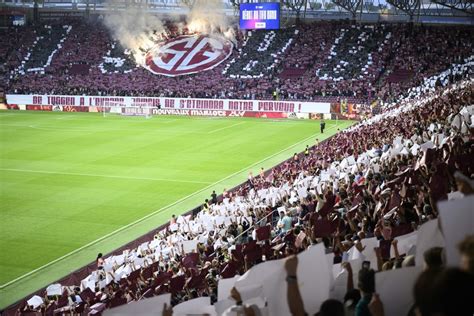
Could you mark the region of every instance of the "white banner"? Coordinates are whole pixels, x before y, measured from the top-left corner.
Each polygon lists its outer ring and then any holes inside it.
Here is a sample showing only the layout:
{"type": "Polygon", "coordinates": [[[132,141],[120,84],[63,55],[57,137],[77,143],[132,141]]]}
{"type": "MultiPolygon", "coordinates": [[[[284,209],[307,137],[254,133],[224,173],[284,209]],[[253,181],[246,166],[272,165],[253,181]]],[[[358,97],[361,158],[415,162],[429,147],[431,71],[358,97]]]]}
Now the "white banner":
{"type": "Polygon", "coordinates": [[[330,113],[330,103],[294,101],[251,100],[213,99],[179,98],[151,97],[133,97],[111,96],[77,96],[55,95],[22,95],[6,94],[7,104],[14,105],[32,105],[55,106],[81,106],[88,107],[92,106],[99,107],[133,106],[152,107],[159,107],[164,110],[200,110],[223,111],[242,111],[265,112],[306,113],[330,113]]]}

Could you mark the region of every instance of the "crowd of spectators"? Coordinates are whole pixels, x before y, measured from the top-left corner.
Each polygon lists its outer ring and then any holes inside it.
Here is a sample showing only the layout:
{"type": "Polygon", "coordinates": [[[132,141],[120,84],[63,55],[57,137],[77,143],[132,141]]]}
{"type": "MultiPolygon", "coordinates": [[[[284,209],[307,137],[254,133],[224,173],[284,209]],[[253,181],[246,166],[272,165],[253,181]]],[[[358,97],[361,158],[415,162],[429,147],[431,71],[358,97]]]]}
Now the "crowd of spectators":
{"type": "Polygon", "coordinates": [[[311,71],[307,71],[301,78],[294,78],[286,81],[282,87],[283,93],[283,98],[298,99],[316,99],[320,97],[325,97],[330,100],[337,101],[341,97],[346,98],[351,102],[369,102],[374,100],[393,101],[410,87],[420,85],[422,80],[442,71],[452,64],[472,55],[473,51],[472,29],[467,27],[416,26],[405,24],[380,24],[368,26],[357,26],[348,24],[318,23],[307,26],[312,34],[334,34],[329,39],[320,42],[327,44],[324,54],[314,61],[311,71]],[[346,47],[345,39],[357,39],[366,31],[374,35],[375,43],[370,37],[364,42],[358,40],[361,52],[368,53],[364,58],[359,60],[351,58],[354,54],[349,53],[355,48],[358,56],[358,47],[354,46],[346,47]],[[336,77],[334,68],[342,62],[346,62],[351,59],[347,66],[356,71],[351,73],[352,77],[336,77]],[[413,76],[396,83],[387,80],[392,73],[398,70],[407,70],[413,72],[413,76]],[[329,74],[320,71],[331,64],[336,65],[329,74]],[[339,44],[347,49],[338,50],[339,44]],[[450,34],[460,34],[457,38],[450,34]],[[318,71],[321,76],[314,76],[318,71]],[[410,59],[409,64],[403,61],[410,59]],[[374,48],[366,50],[369,46],[374,48]],[[334,79],[327,80],[330,76],[334,79]]]}
{"type": "Polygon", "coordinates": [[[231,191],[225,190],[219,200],[214,192],[203,204],[200,212],[194,215],[172,217],[167,228],[156,232],[155,238],[120,255],[97,258],[97,270],[74,287],[51,286],[49,295],[33,297],[19,309],[18,314],[39,312],[48,315],[70,312],[95,314],[110,308],[171,292],[171,305],[205,296],[218,308],[225,310],[235,308],[233,300],[222,302],[228,296],[247,305],[243,309],[247,316],[266,311],[273,315],[283,315],[282,304],[294,315],[316,312],[313,301],[309,300],[297,280],[299,264],[308,264],[306,253],[316,254],[308,259],[316,276],[319,269],[330,273],[332,281],[326,286],[322,276],[316,281],[317,287],[331,290],[319,309],[320,315],[383,315],[383,308],[392,308],[392,297],[384,301],[376,294],[375,275],[394,269],[409,273],[407,267],[427,264],[429,268],[418,276],[414,288],[414,307],[423,315],[472,315],[473,275],[473,237],[468,237],[460,247],[464,272],[454,268],[444,269],[452,249],[436,238],[443,238],[438,227],[439,201],[469,198],[474,189],[472,178],[474,173],[472,135],[474,124],[474,85],[472,78],[464,79],[470,73],[474,62],[471,58],[436,76],[426,79],[420,87],[407,91],[407,97],[382,107],[380,114],[338,133],[327,141],[321,142],[266,172],[262,168],[257,176],[249,173],[248,181],[231,191]],[[237,289],[239,284],[253,284],[266,273],[260,268],[267,264],[269,272],[284,257],[287,274],[287,303],[268,298],[268,287],[284,289],[284,283],[274,283],[281,276],[269,274],[264,290],[265,300],[250,304],[237,289]],[[241,275],[231,293],[218,293],[219,281],[230,278],[241,275]],[[422,249],[417,239],[429,225],[434,231],[422,249]],[[323,269],[326,257],[331,268],[323,269]],[[415,254],[420,251],[424,252],[424,259],[415,254]]]}
{"type": "Polygon", "coordinates": [[[0,35],[2,39],[2,44],[0,47],[0,74],[4,79],[5,83],[6,83],[11,71],[18,68],[21,64],[21,63],[27,55],[28,49],[33,45],[35,38],[35,30],[31,27],[22,27],[24,28],[6,29],[0,30],[0,35]]]}
{"type": "Polygon", "coordinates": [[[59,49],[61,49],[66,35],[70,32],[72,26],[66,25],[44,25],[44,26],[35,30],[36,38],[29,50],[27,56],[19,69],[15,70],[21,75],[27,75],[27,72],[40,72],[44,74],[44,70],[50,65],[53,58],[59,49]]]}
{"type": "Polygon", "coordinates": [[[240,48],[237,56],[233,58],[224,71],[230,78],[260,78],[268,75],[272,73],[274,68],[282,61],[282,57],[286,49],[291,45],[294,36],[298,35],[298,31],[293,28],[289,28],[279,31],[271,31],[269,32],[260,30],[252,31],[248,31],[247,38],[240,48]]]}
{"type": "Polygon", "coordinates": [[[336,39],[330,52],[329,61],[321,68],[317,70],[318,77],[326,80],[331,79],[336,81],[343,80],[355,80],[364,78],[373,81],[377,72],[376,67],[371,67],[374,63],[372,53],[377,51],[378,49],[383,50],[384,39],[390,38],[390,33],[386,32],[387,25],[382,24],[380,25],[370,25],[358,26],[354,25],[346,29],[342,29],[340,36],[336,39]]]}
{"type": "Polygon", "coordinates": [[[410,87],[420,85],[423,80],[432,76],[447,68],[452,62],[460,62],[465,58],[473,54],[474,46],[472,28],[456,27],[453,28],[417,26],[405,27],[398,25],[391,26],[392,39],[386,43],[386,47],[384,47],[383,58],[391,61],[383,65],[382,71],[382,76],[377,84],[377,95],[381,100],[388,101],[394,101],[396,97],[404,92],[410,87]],[[392,73],[400,69],[409,70],[413,73],[413,77],[394,83],[390,83],[385,80],[392,73]]]}
{"type": "Polygon", "coordinates": [[[113,42],[110,47],[105,57],[103,57],[104,60],[102,64],[98,65],[102,73],[114,73],[123,72],[127,73],[132,71],[133,68],[137,67],[133,59],[131,51],[123,48],[121,44],[117,42],[113,42]]]}
{"type": "MultiPolygon", "coordinates": [[[[71,28],[58,49],[57,42],[64,32],[61,25],[51,24],[52,30],[43,26],[12,29],[0,54],[5,62],[2,69],[7,93],[28,93],[151,96],[254,99],[313,100],[336,102],[343,98],[352,103],[368,103],[374,100],[392,101],[410,87],[419,85],[423,79],[443,70],[451,63],[460,61],[473,54],[473,28],[458,26],[434,26],[399,24],[353,25],[349,22],[317,22],[272,32],[254,31],[245,34],[237,31],[233,53],[226,62],[211,70],[191,75],[170,78],[153,74],[142,67],[137,67],[129,54],[99,21],[70,21],[71,28]],[[27,72],[33,60],[44,60],[48,56],[52,58],[42,72],[27,72]],[[402,70],[410,74],[394,82],[392,76],[402,70]],[[25,69],[18,70],[22,64],[25,69]]],[[[187,30],[174,28],[167,23],[171,37],[187,30]]]]}

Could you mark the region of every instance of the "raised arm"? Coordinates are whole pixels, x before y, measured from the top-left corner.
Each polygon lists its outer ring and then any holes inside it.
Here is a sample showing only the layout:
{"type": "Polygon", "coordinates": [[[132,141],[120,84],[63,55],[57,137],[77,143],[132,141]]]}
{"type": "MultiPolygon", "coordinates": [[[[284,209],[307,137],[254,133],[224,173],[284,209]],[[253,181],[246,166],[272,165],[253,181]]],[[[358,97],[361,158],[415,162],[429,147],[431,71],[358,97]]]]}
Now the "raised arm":
{"type": "Polygon", "coordinates": [[[290,256],[285,263],[285,268],[287,272],[287,278],[286,276],[287,286],[287,299],[289,306],[290,311],[292,316],[302,316],[306,315],[304,308],[304,304],[299,290],[297,279],[297,270],[298,260],[296,256],[290,256]]]}

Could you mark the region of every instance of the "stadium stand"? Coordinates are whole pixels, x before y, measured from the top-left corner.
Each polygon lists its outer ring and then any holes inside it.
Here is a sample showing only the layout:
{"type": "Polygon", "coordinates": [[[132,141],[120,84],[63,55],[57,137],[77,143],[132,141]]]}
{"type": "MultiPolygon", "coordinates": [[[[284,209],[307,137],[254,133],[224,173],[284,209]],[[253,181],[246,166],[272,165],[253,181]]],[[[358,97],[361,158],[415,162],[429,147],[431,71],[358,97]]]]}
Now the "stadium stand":
{"type": "Polygon", "coordinates": [[[472,42],[468,41],[464,43],[460,43],[456,38],[462,38],[466,35],[471,37],[472,30],[456,27],[449,30],[453,36],[446,36],[446,29],[438,28],[427,28],[424,26],[420,26],[409,28],[394,26],[392,31],[393,39],[388,44],[384,58],[392,61],[384,66],[384,71],[378,83],[379,89],[379,97],[384,100],[395,100],[394,98],[411,87],[414,81],[418,86],[424,78],[428,78],[445,69],[453,62],[461,62],[463,59],[472,55],[473,47],[472,42]],[[392,77],[398,73],[397,80],[392,77]],[[422,41],[424,45],[419,45],[422,41]]]}
{"type": "MultiPolygon", "coordinates": [[[[280,100],[313,100],[335,102],[344,98],[353,103],[369,103],[374,100],[392,101],[410,87],[420,84],[422,79],[443,71],[452,63],[461,61],[473,54],[473,28],[458,26],[416,26],[400,24],[352,25],[348,22],[319,22],[267,33],[255,31],[246,35],[238,33],[234,52],[228,61],[211,70],[188,77],[163,78],[135,65],[129,53],[112,38],[100,22],[70,21],[67,28],[53,25],[14,29],[11,33],[15,40],[8,35],[2,58],[7,61],[2,70],[5,76],[7,92],[15,93],[40,93],[106,95],[192,97],[254,99],[272,99],[276,90],[280,100]],[[39,69],[33,73],[25,70],[39,69]]],[[[169,36],[173,36],[179,33],[172,25],[168,25],[169,36]]]]}
{"type": "Polygon", "coordinates": [[[0,49],[0,54],[1,58],[0,69],[2,76],[7,79],[10,71],[20,66],[22,60],[26,57],[28,48],[33,45],[35,38],[35,34],[33,29],[26,27],[20,30],[18,29],[5,29],[0,31],[3,40],[3,44],[0,49]],[[20,46],[17,45],[20,43],[20,46]]]}
{"type": "MultiPolygon", "coordinates": [[[[381,105],[379,114],[311,147],[308,153],[300,153],[268,171],[255,176],[250,174],[247,182],[229,191],[225,191],[220,198],[205,202],[198,213],[175,217],[151,239],[134,248],[103,258],[99,255],[96,268],[85,276],[80,283],[54,285],[18,306],[17,313],[23,315],[38,313],[49,315],[75,313],[101,314],[104,310],[167,293],[172,293],[172,306],[200,297],[207,297],[220,308],[232,308],[234,301],[222,302],[230,293],[218,293],[219,280],[245,274],[255,276],[262,272],[258,266],[265,260],[289,258],[285,264],[288,275],[288,291],[294,294],[293,279],[297,271],[297,264],[293,256],[298,253],[303,265],[304,253],[316,254],[311,262],[330,262],[325,272],[331,274],[314,282],[322,288],[328,279],[327,290],[336,301],[326,301],[324,306],[344,302],[350,311],[383,305],[390,310],[394,303],[374,295],[375,304],[364,301],[368,294],[382,290],[375,287],[373,271],[362,269],[354,281],[363,260],[370,261],[372,268],[378,271],[399,270],[411,266],[422,266],[423,257],[416,255],[433,247],[430,243],[422,244],[418,238],[429,225],[439,237],[437,201],[458,199],[472,193],[472,181],[462,175],[472,175],[474,169],[472,141],[474,90],[472,79],[473,57],[469,57],[438,74],[425,79],[394,102],[381,105]],[[353,290],[357,277],[364,296],[353,290]]],[[[429,270],[431,277],[446,285],[445,291],[455,290],[446,279],[450,277],[461,285],[455,293],[463,296],[456,302],[457,315],[470,315],[473,311],[469,304],[473,291],[472,275],[456,270],[448,270],[438,273],[429,270]]],[[[270,315],[278,315],[279,302],[248,302],[255,309],[269,311],[270,315]]],[[[445,297],[436,291],[436,284],[426,290],[441,302],[430,307],[434,312],[446,311],[445,297]]],[[[416,292],[426,274],[422,274],[414,287],[416,307],[426,308],[423,293],[416,292]]],[[[289,300],[289,308],[295,314],[304,310],[298,296],[289,300]]],[[[315,312],[301,290],[306,312],[315,312]]],[[[276,281],[276,287],[286,288],[283,279],[270,275],[276,281]]],[[[244,299],[234,289],[231,295],[236,301],[244,299]]],[[[364,31],[353,30],[351,37],[359,38],[364,31]]],[[[386,38],[385,32],[377,38],[386,38]]],[[[237,279],[244,285],[246,279],[237,279]]],[[[429,256],[424,259],[432,264],[429,256]]],[[[314,270],[323,266],[313,265],[314,270]]]]}
{"type": "Polygon", "coordinates": [[[223,72],[232,78],[260,78],[269,75],[279,62],[281,64],[281,56],[293,41],[293,36],[298,35],[298,31],[291,28],[286,30],[265,32],[266,31],[255,31],[249,32],[247,39],[242,44],[236,57],[229,63],[229,67],[223,72]],[[262,58],[262,53],[267,52],[271,52],[262,58]]]}

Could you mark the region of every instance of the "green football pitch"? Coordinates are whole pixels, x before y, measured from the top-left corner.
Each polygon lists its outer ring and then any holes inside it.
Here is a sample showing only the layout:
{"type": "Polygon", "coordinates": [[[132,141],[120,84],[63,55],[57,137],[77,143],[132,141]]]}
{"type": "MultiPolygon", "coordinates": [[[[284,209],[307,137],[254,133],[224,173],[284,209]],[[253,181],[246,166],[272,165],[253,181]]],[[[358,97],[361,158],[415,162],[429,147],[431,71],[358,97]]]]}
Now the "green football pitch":
{"type": "Polygon", "coordinates": [[[325,135],[319,134],[319,121],[230,118],[211,118],[156,116],[151,118],[114,116],[103,117],[99,114],[54,112],[0,111],[0,285],[0,309],[28,294],[93,261],[98,252],[107,253],[136,238],[166,222],[172,214],[183,213],[200,204],[214,190],[219,193],[244,181],[251,170],[256,175],[261,167],[267,169],[314,143],[316,138],[324,139],[353,123],[346,121],[327,121],[325,135]]]}

